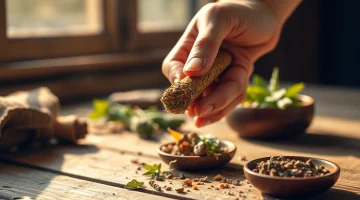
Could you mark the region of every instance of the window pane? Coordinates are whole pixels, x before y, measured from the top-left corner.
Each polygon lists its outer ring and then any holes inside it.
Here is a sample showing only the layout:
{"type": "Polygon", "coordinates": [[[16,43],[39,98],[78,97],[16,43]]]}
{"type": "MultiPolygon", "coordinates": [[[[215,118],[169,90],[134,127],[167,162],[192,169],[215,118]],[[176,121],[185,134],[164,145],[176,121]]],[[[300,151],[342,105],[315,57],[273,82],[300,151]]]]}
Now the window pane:
{"type": "Polygon", "coordinates": [[[81,35],[88,35],[97,34],[102,31],[102,6],[100,0],[6,0],[7,28],[7,36],[11,38],[18,37],[35,37],[81,35]]]}
{"type": "Polygon", "coordinates": [[[138,0],[138,20],[137,27],[140,32],[159,31],[179,30],[183,30],[189,22],[195,13],[205,4],[210,0],[138,0]]]}

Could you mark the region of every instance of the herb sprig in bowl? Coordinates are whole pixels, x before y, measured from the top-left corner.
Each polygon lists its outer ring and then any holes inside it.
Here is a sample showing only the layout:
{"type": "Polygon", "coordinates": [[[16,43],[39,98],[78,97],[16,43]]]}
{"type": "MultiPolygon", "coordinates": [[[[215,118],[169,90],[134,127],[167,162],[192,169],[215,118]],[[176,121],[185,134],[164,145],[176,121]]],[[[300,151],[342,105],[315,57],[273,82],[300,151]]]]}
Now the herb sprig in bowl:
{"type": "Polygon", "coordinates": [[[241,104],[242,106],[256,108],[274,108],[285,109],[291,106],[297,106],[301,101],[296,96],[304,89],[305,85],[303,82],[297,83],[290,86],[286,88],[280,88],[279,83],[279,69],[274,67],[269,83],[262,77],[258,75],[253,75],[251,83],[247,88],[247,96],[245,100],[241,104]]]}

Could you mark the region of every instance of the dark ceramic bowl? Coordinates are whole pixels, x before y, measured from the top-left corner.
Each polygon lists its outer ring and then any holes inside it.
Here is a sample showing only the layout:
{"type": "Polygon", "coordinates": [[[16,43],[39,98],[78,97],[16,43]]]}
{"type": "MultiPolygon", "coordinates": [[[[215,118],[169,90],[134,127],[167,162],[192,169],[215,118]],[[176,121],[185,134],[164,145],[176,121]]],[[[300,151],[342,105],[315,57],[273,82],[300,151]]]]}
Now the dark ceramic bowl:
{"type": "Polygon", "coordinates": [[[237,107],[225,118],[230,127],[237,132],[239,136],[247,138],[263,139],[270,138],[280,138],[289,137],[304,133],[305,131],[311,123],[314,115],[314,99],[309,96],[303,95],[298,95],[297,98],[303,102],[300,105],[295,107],[290,107],[284,110],[273,108],[259,108],[237,107]]]}
{"type": "Polygon", "coordinates": [[[236,152],[236,147],[234,143],[227,141],[220,141],[220,145],[222,146],[226,146],[228,148],[228,152],[224,153],[223,153],[217,157],[211,156],[182,156],[169,154],[162,151],[161,152],[161,147],[165,145],[172,144],[176,144],[174,143],[169,143],[161,145],[157,150],[158,153],[161,159],[167,164],[168,164],[172,161],[176,160],[176,162],[172,164],[171,165],[172,168],[186,170],[191,170],[210,169],[220,167],[230,162],[230,161],[234,156],[236,152]]]}
{"type": "MultiPolygon", "coordinates": [[[[251,184],[265,194],[277,197],[301,197],[313,195],[323,192],[331,188],[337,181],[339,177],[340,173],[340,167],[336,164],[326,160],[322,159],[315,158],[311,158],[314,164],[318,166],[323,165],[331,172],[323,176],[315,177],[305,177],[307,178],[297,177],[293,178],[287,177],[276,177],[268,175],[261,174],[251,171],[256,167],[257,163],[270,159],[270,157],[265,157],[259,159],[253,160],[247,163],[244,167],[244,172],[245,176],[251,184]]],[[[299,160],[304,161],[310,159],[309,157],[287,156],[283,156],[286,158],[299,160]]]]}

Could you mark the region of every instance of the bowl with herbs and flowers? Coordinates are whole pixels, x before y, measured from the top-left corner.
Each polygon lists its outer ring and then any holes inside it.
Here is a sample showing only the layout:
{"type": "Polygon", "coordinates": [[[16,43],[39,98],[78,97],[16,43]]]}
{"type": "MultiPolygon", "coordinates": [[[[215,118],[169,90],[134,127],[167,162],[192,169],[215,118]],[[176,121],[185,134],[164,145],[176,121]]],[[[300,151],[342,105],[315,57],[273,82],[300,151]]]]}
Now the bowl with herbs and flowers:
{"type": "Polygon", "coordinates": [[[299,93],[305,88],[304,82],[291,85],[285,88],[280,88],[279,83],[279,69],[274,67],[269,84],[265,79],[258,75],[253,75],[251,82],[247,88],[247,98],[237,106],[230,114],[226,116],[226,120],[230,127],[237,132],[239,136],[247,138],[260,139],[279,139],[286,138],[304,133],[311,123],[314,115],[314,98],[299,93]]]}
{"type": "Polygon", "coordinates": [[[157,149],[158,154],[163,161],[168,164],[170,168],[186,170],[193,170],[208,169],[220,167],[230,162],[230,161],[234,156],[236,152],[236,148],[235,144],[229,141],[224,141],[220,140],[216,137],[210,134],[204,135],[193,132],[187,133],[181,133],[168,128],[169,134],[170,132],[175,141],[163,144],[157,149]]]}

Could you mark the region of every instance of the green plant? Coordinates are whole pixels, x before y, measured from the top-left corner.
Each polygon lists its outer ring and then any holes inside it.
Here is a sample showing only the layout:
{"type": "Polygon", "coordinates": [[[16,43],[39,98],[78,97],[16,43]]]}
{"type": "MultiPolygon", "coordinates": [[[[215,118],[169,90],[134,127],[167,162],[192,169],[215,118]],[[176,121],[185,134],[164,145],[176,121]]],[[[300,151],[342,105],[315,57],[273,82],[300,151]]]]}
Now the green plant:
{"type": "Polygon", "coordinates": [[[255,74],[252,77],[251,84],[247,88],[247,92],[246,90],[247,96],[243,103],[241,104],[245,105],[249,105],[254,108],[274,108],[285,109],[290,106],[295,106],[302,101],[296,98],[297,94],[303,90],[306,85],[302,82],[292,85],[286,88],[280,88],[279,83],[279,69],[274,67],[271,78],[268,85],[266,80],[260,76],[255,74]]]}
{"type": "Polygon", "coordinates": [[[118,121],[123,123],[130,131],[138,133],[141,138],[147,139],[151,139],[156,131],[161,130],[165,130],[168,128],[174,129],[178,129],[185,121],[183,117],[175,116],[171,114],[160,111],[156,108],[151,107],[144,110],[140,108],[129,105],[117,104],[111,104],[105,100],[93,99],[93,111],[89,113],[88,118],[93,119],[106,118],[106,120],[111,121],[118,121]]]}

